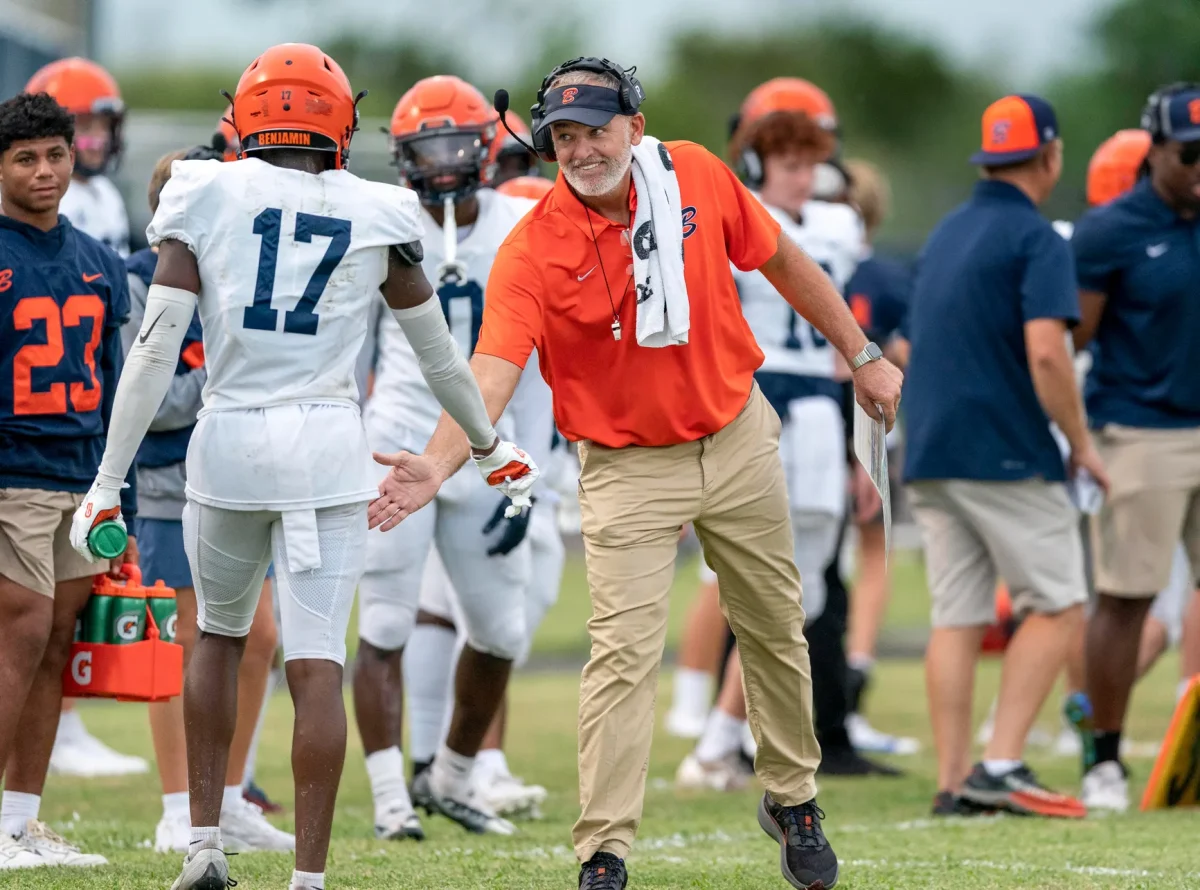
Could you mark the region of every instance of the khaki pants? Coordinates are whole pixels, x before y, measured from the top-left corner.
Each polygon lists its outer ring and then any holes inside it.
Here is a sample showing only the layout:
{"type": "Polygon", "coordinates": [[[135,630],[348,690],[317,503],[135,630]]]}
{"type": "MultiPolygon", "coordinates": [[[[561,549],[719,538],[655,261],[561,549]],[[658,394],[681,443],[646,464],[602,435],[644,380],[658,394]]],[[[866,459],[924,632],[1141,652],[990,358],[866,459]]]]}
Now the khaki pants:
{"type": "Polygon", "coordinates": [[[653,728],[657,678],[667,629],[668,599],[682,525],[693,522],[707,558],[719,574],[721,606],[737,638],[743,668],[750,727],[758,746],[755,770],[768,791],[782,804],[800,804],[815,797],[820,750],[813,731],[811,679],[799,574],[795,566],[786,485],[778,450],[780,420],[756,386],[743,410],[725,429],[695,442],[656,448],[631,446],[617,450],[581,442],[580,499],[587,568],[593,611],[588,627],[592,642],[591,655],[582,677],[579,723],[579,762],[581,815],[573,830],[576,855],[584,862],[601,850],[624,858],[631,848],[641,817],[653,728]]]}
{"type": "Polygon", "coordinates": [[[108,572],[109,560],[98,560],[91,564],[73,549],[68,538],[74,514],[85,494],[36,489],[0,488],[0,574],[20,585],[53,599],[56,583],[108,572]]]}

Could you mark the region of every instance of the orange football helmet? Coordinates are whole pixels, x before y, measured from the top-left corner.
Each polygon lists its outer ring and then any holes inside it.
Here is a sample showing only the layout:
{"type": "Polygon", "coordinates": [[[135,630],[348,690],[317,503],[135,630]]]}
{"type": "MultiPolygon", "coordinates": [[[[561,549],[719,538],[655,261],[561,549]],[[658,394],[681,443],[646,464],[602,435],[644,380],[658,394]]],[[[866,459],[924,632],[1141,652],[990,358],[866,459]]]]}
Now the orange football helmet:
{"type": "Polygon", "coordinates": [[[797,111],[806,113],[823,128],[837,132],[838,122],[835,108],[828,94],[811,82],[800,78],[790,77],[777,77],[758,86],[744,100],[736,120],[735,130],[771,113],[778,111],[797,111]]]}
{"type": "Polygon", "coordinates": [[[496,191],[502,194],[539,200],[554,187],[554,181],[538,176],[519,176],[508,180],[496,186],[496,191]]]}
{"type": "Polygon", "coordinates": [[[1104,205],[1133,189],[1151,145],[1151,135],[1143,129],[1123,129],[1104,141],[1097,149],[1089,162],[1087,176],[1087,201],[1092,206],[1104,205]]]}
{"type": "Polygon", "coordinates": [[[336,62],[315,45],[288,43],[271,47],[253,61],[241,76],[234,97],[229,97],[232,107],[231,119],[240,144],[239,157],[274,148],[298,148],[332,153],[335,169],[343,169],[347,164],[351,139],[358,125],[357,103],[366,93],[353,94],[348,78],[336,62]]]}
{"type": "Polygon", "coordinates": [[[122,133],[125,106],[115,79],[100,65],[90,60],[78,57],[69,57],[47,64],[35,73],[25,87],[25,92],[33,94],[46,92],[61,106],[73,115],[106,115],[109,120],[109,138],[102,164],[96,168],[89,167],[77,155],[76,170],[86,176],[99,175],[118,163],[123,150],[122,133]]]}
{"type": "Polygon", "coordinates": [[[232,106],[228,106],[218,121],[212,143],[214,149],[223,153],[223,160],[227,162],[237,160],[240,155],[240,141],[237,131],[231,123],[232,113],[232,106]]]}
{"type": "Polygon", "coordinates": [[[458,201],[469,196],[490,179],[490,150],[496,138],[498,115],[479,90],[454,75],[439,75],[420,80],[404,94],[395,107],[389,127],[392,152],[403,182],[417,193],[423,203],[436,205],[448,198],[458,201]]]}

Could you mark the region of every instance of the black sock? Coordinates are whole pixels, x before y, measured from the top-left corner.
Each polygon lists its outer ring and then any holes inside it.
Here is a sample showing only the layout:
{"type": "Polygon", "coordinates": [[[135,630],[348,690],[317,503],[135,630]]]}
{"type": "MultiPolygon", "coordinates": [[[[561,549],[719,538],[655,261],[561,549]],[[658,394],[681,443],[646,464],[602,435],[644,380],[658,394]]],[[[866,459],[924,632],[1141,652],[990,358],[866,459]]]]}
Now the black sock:
{"type": "Polygon", "coordinates": [[[1119,762],[1120,754],[1121,732],[1094,731],[1095,758],[1094,763],[1101,763],[1107,761],[1119,762]]]}

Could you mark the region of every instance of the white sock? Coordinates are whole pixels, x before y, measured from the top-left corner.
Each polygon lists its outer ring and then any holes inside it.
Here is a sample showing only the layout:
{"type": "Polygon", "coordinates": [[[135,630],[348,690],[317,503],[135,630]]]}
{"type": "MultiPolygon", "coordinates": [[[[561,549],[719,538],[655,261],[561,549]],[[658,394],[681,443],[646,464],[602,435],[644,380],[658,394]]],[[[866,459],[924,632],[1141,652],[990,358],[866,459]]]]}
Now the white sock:
{"type": "Polygon", "coordinates": [[[193,856],[203,849],[212,849],[223,850],[219,827],[192,827],[191,832],[191,839],[189,845],[189,856],[193,856]]]}
{"type": "Polygon", "coordinates": [[[757,744],[747,721],[743,725],[741,740],[742,751],[752,759],[756,756],[757,748],[757,744]]]}
{"type": "Polygon", "coordinates": [[[476,773],[490,778],[500,775],[509,775],[509,769],[504,751],[500,749],[483,749],[476,755],[475,766],[476,773]]]}
{"type": "Polygon", "coordinates": [[[66,742],[71,742],[86,738],[89,734],[76,708],[68,711],[61,712],[56,738],[66,742]]]}
{"type": "Polygon", "coordinates": [[[324,873],[311,873],[294,870],[290,883],[289,890],[324,890],[324,873]]]}
{"type": "Polygon", "coordinates": [[[982,761],[985,770],[993,778],[1002,776],[1016,769],[1022,765],[1022,760],[1007,759],[987,760],[982,761]]]}
{"type": "Polygon", "coordinates": [[[182,818],[190,821],[190,804],[188,791],[162,794],[163,812],[164,818],[182,818]]]}
{"type": "Polygon", "coordinates": [[[273,668],[269,673],[266,687],[262,704],[250,745],[244,770],[243,786],[248,787],[254,779],[258,746],[273,692],[283,680],[284,674],[283,669],[273,668]]]}
{"type": "Polygon", "coordinates": [[[224,786],[221,807],[222,811],[231,811],[237,809],[243,800],[243,789],[241,784],[224,786]]]}
{"type": "Polygon", "coordinates": [[[11,836],[16,837],[24,833],[28,820],[36,820],[39,814],[40,804],[40,795],[9,791],[5,790],[0,799],[0,829],[11,836]]]}
{"type": "Polygon", "coordinates": [[[673,677],[673,690],[672,711],[699,717],[708,713],[712,703],[714,677],[710,672],[684,667],[676,667],[673,677]]]}
{"type": "Polygon", "coordinates": [[[470,780],[475,761],[474,757],[460,754],[450,749],[443,743],[439,748],[433,762],[430,780],[432,788],[437,795],[463,801],[469,795],[471,788],[470,780]]]}
{"type": "Polygon", "coordinates": [[[405,781],[403,754],[398,747],[394,746],[372,753],[366,757],[366,766],[377,816],[399,804],[405,804],[411,809],[411,802],[405,781]]]}
{"type": "Polygon", "coordinates": [[[405,683],[405,694],[409,710],[409,758],[416,762],[428,762],[433,758],[444,738],[444,727],[453,702],[452,677],[455,664],[456,632],[442,626],[417,624],[405,648],[403,676],[405,683]]]}
{"type": "Polygon", "coordinates": [[[719,708],[713,708],[709,715],[702,735],[695,749],[695,755],[700,761],[708,763],[719,761],[740,748],[742,743],[742,728],[746,721],[728,715],[719,708]]]}
{"type": "Polygon", "coordinates": [[[864,673],[869,673],[875,662],[874,657],[868,654],[858,653],[850,653],[847,657],[848,666],[864,673]]]}

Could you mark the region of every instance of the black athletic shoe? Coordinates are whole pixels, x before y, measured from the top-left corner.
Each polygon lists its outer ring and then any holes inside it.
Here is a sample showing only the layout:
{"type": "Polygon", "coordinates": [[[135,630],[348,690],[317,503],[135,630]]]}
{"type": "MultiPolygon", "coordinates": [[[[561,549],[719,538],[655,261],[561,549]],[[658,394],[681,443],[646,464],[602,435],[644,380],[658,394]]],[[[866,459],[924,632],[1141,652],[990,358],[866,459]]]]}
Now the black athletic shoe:
{"type": "Polygon", "coordinates": [[[860,669],[848,666],[846,683],[847,699],[847,711],[852,714],[862,712],[862,700],[869,685],[870,679],[869,673],[860,669]]]}
{"type": "Polygon", "coordinates": [[[964,784],[961,796],[975,805],[1004,810],[1019,815],[1033,815],[1062,818],[1085,818],[1087,811],[1082,802],[1071,796],[1052,791],[1043,786],[1029,767],[1024,764],[1000,776],[991,776],[981,762],[977,763],[964,784]]]}
{"type": "Polygon", "coordinates": [[[774,802],[769,793],[765,793],[758,808],[758,822],[765,832],[780,844],[781,852],[781,871],[788,883],[799,890],[829,890],[836,885],[838,878],[838,859],[822,832],[821,821],[826,817],[814,800],[795,806],[784,806],[774,802]]]}
{"type": "Polygon", "coordinates": [[[628,880],[627,871],[623,860],[611,853],[599,852],[580,867],[578,890],[624,890],[628,880]]]}
{"type": "Polygon", "coordinates": [[[933,816],[974,816],[988,814],[994,812],[994,808],[982,807],[955,794],[948,790],[941,790],[935,796],[931,812],[933,816]]]}
{"type": "Polygon", "coordinates": [[[904,775],[903,771],[884,763],[866,758],[850,747],[839,747],[823,749],[822,760],[817,770],[818,775],[851,777],[856,776],[875,776],[898,777],[904,775]]]}

